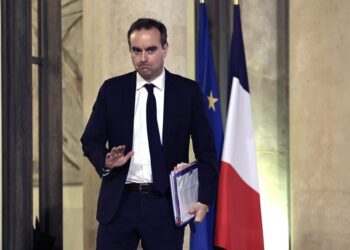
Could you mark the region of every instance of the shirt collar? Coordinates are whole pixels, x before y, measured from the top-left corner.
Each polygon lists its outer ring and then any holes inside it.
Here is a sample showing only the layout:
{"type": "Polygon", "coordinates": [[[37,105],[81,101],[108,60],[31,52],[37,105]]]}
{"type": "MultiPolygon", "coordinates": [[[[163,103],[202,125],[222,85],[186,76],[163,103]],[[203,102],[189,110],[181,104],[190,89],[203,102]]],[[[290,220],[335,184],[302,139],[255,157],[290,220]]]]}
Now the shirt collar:
{"type": "Polygon", "coordinates": [[[155,79],[151,82],[144,80],[138,72],[137,71],[136,82],[136,90],[137,90],[141,89],[144,85],[148,83],[152,83],[156,87],[161,90],[163,90],[165,82],[165,71],[163,67],[163,70],[161,74],[155,79]]]}

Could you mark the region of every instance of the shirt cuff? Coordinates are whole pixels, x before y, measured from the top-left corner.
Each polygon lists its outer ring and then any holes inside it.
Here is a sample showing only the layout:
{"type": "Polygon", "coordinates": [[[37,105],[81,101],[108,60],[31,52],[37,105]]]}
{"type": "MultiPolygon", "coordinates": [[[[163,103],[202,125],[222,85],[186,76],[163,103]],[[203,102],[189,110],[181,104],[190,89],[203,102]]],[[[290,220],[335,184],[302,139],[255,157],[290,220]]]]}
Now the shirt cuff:
{"type": "Polygon", "coordinates": [[[103,173],[102,176],[103,177],[104,177],[110,174],[111,170],[112,169],[102,168],[103,173]]]}

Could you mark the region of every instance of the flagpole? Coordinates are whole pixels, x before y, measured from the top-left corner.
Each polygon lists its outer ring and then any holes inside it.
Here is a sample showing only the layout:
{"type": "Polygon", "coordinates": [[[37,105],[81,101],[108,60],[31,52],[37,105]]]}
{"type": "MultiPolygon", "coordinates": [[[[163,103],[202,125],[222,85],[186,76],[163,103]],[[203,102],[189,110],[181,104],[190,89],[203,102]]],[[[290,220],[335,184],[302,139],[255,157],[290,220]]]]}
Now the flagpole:
{"type": "Polygon", "coordinates": [[[233,0],[233,4],[235,5],[239,5],[239,0],[233,0]]]}

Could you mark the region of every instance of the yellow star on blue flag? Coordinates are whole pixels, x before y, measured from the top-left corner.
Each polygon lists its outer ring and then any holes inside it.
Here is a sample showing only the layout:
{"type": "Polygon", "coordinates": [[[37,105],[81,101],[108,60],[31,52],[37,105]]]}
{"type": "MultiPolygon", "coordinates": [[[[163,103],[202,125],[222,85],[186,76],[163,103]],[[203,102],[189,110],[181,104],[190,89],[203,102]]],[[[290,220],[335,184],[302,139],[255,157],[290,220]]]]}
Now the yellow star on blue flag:
{"type": "Polygon", "coordinates": [[[216,111],[215,108],[215,103],[218,102],[219,99],[214,97],[212,91],[210,91],[210,96],[207,96],[209,104],[208,110],[209,109],[213,109],[211,110],[216,111]]]}

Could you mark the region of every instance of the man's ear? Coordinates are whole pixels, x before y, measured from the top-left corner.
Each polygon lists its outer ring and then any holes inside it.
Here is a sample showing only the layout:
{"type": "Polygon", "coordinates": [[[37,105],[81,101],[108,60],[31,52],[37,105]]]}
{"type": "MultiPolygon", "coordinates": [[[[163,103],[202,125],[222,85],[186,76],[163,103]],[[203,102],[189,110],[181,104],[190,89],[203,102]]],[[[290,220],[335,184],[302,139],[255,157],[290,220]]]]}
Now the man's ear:
{"type": "Polygon", "coordinates": [[[162,47],[164,51],[164,57],[166,57],[169,46],[169,45],[167,42],[166,45],[165,43],[163,47],[162,47]]]}

